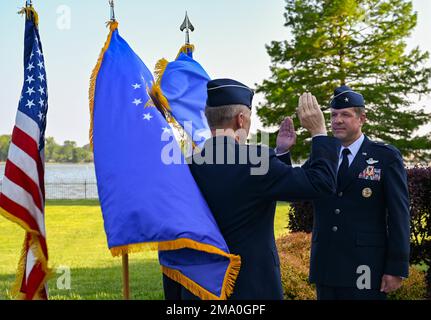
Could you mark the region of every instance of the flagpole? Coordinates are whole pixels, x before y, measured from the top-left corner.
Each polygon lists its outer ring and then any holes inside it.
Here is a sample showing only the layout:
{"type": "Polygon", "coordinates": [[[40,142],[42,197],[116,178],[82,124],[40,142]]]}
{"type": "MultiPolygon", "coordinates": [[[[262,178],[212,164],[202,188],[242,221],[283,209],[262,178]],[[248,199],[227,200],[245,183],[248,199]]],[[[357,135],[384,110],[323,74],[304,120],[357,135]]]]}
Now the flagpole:
{"type": "Polygon", "coordinates": [[[112,21],[116,21],[115,14],[115,9],[114,0],[110,0],[108,1],[111,9],[110,20],[112,21]]]}
{"type": "Polygon", "coordinates": [[[185,44],[186,46],[190,45],[190,31],[192,32],[194,31],[194,27],[191,22],[186,11],[185,17],[184,21],[180,27],[180,30],[183,32],[185,29],[185,44]]]}
{"type": "MultiPolygon", "coordinates": [[[[129,274],[129,257],[127,253],[126,254],[122,254],[122,267],[123,289],[123,299],[126,300],[130,300],[130,295],[129,274]]],[[[108,1],[110,8],[110,19],[113,23],[114,22],[116,21],[115,14],[115,7],[114,0],[108,0],[108,1]]]]}
{"type": "Polygon", "coordinates": [[[129,276],[129,263],[128,254],[123,254],[122,257],[123,277],[123,299],[126,300],[130,300],[130,295],[129,276]]]}

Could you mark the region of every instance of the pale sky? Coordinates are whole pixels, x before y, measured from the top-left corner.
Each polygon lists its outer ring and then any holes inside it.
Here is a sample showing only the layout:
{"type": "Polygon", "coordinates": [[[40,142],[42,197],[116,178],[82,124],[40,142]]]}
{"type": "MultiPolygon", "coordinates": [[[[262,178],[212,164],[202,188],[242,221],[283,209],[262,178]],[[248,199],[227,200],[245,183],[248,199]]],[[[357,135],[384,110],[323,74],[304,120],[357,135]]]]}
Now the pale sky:
{"type": "MultiPolygon", "coordinates": [[[[159,58],[174,59],[184,40],[184,35],[179,31],[186,9],[196,29],[191,35],[191,42],[196,46],[195,57],[207,71],[211,78],[227,77],[233,78],[252,86],[270,76],[270,59],[264,46],[274,40],[285,40],[289,34],[284,25],[284,0],[165,0],[153,1],[131,0],[116,0],[116,17],[120,24],[119,32],[152,71],[159,58]]],[[[109,19],[108,0],[32,0],[40,16],[40,29],[48,80],[49,102],[48,122],[46,136],[53,136],[59,144],[66,140],[74,140],[81,146],[88,143],[89,114],[88,109],[88,90],[89,78],[108,33],[104,23],[109,19]],[[70,22],[66,16],[70,12],[70,22]]],[[[24,19],[15,13],[26,1],[10,0],[0,0],[0,39],[1,43],[0,58],[0,134],[11,134],[23,80],[23,67],[22,63],[24,19]]],[[[418,12],[418,25],[408,43],[410,48],[417,45],[423,50],[431,51],[429,36],[431,29],[431,0],[413,0],[414,10],[418,12]]],[[[418,106],[425,106],[431,112],[431,97],[427,96],[418,102],[418,106]]],[[[258,120],[254,115],[252,131],[260,127],[258,120]]],[[[258,94],[254,101],[255,106],[263,99],[258,94]]]]}

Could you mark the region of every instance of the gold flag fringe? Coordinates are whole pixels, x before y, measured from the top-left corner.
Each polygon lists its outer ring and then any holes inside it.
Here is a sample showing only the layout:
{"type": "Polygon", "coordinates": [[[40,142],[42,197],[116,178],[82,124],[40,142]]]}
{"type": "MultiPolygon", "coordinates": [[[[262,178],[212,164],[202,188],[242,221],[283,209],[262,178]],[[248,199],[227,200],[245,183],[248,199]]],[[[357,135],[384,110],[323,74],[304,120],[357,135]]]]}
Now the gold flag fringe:
{"type": "Polygon", "coordinates": [[[15,281],[13,285],[11,290],[11,294],[14,299],[20,300],[24,300],[25,298],[25,294],[21,292],[20,291],[22,282],[24,277],[26,257],[27,253],[26,246],[27,240],[27,236],[26,234],[24,241],[24,243],[22,247],[20,257],[17,268],[15,281]]]}
{"type": "Polygon", "coordinates": [[[160,85],[161,80],[164,73],[169,62],[164,58],[161,58],[156,64],[154,72],[156,83],[156,84],[160,85]]]}
{"type": "Polygon", "coordinates": [[[187,248],[219,255],[228,258],[230,262],[226,271],[223,283],[222,285],[221,296],[219,297],[208,291],[192,280],[183,275],[182,273],[176,270],[162,266],[162,270],[164,274],[173,280],[178,282],[197,296],[204,300],[226,300],[233,292],[235,283],[239,273],[241,265],[241,259],[239,255],[229,254],[214,246],[202,243],[186,238],[182,238],[176,240],[160,242],[131,244],[124,246],[114,247],[110,249],[113,256],[120,256],[126,254],[134,253],[143,251],[147,249],[165,251],[175,250],[187,248]]]}
{"type": "Polygon", "coordinates": [[[31,6],[27,7],[24,7],[17,13],[23,15],[25,14],[26,15],[26,19],[35,21],[34,22],[36,27],[38,27],[39,23],[39,18],[38,14],[35,9],[31,6]]]}
{"type": "Polygon", "coordinates": [[[113,32],[118,28],[118,21],[108,21],[106,26],[111,28],[104,46],[101,51],[96,65],[93,70],[90,78],[89,97],[90,119],[90,128],[89,135],[90,145],[92,149],[94,148],[93,141],[94,117],[94,106],[95,92],[97,77],[101,67],[103,60],[105,54],[108,49],[111,42],[113,32]]]}
{"type": "MultiPolygon", "coordinates": [[[[187,141],[191,141],[191,146],[194,151],[198,151],[197,147],[193,140],[184,129],[177,121],[172,114],[170,105],[161,88],[161,82],[164,74],[169,63],[166,59],[162,58],[156,64],[154,72],[155,78],[155,82],[151,88],[148,93],[153,103],[159,110],[164,116],[167,122],[171,124],[173,128],[177,131],[180,138],[179,144],[183,154],[187,155],[188,153],[187,147],[188,145],[187,141]]],[[[181,47],[179,54],[184,50],[191,49],[195,50],[193,45],[190,45],[181,47]]]]}
{"type": "MultiPolygon", "coordinates": [[[[0,214],[11,221],[18,224],[24,229],[27,234],[31,237],[29,246],[32,250],[36,260],[41,263],[42,269],[46,275],[44,279],[41,283],[41,285],[36,294],[37,295],[41,288],[45,283],[47,279],[53,275],[52,269],[48,267],[47,258],[44,254],[37,238],[40,234],[39,231],[31,229],[24,221],[11,214],[2,208],[0,208],[0,214]]],[[[16,274],[16,278],[11,290],[12,296],[16,299],[25,299],[25,295],[20,292],[22,282],[26,266],[25,265],[27,251],[26,250],[26,244],[27,238],[25,238],[24,244],[21,252],[16,274]]],[[[35,299],[39,298],[36,295],[35,299]]]]}
{"type": "MultiPolygon", "coordinates": [[[[39,295],[42,288],[45,285],[46,281],[54,275],[53,270],[47,266],[47,260],[37,239],[38,235],[30,234],[30,238],[29,247],[32,251],[35,258],[37,262],[41,263],[42,269],[46,275],[35,292],[35,297],[34,295],[33,300],[40,300],[42,297],[39,295]]],[[[21,254],[20,260],[18,266],[16,279],[11,292],[16,298],[22,300],[26,298],[26,295],[20,291],[20,290],[26,267],[25,265],[26,259],[26,240],[25,240],[21,254]]]]}
{"type": "Polygon", "coordinates": [[[183,46],[182,46],[179,51],[176,58],[177,59],[181,53],[187,54],[189,51],[194,52],[195,48],[195,46],[191,44],[187,44],[183,46]]]}

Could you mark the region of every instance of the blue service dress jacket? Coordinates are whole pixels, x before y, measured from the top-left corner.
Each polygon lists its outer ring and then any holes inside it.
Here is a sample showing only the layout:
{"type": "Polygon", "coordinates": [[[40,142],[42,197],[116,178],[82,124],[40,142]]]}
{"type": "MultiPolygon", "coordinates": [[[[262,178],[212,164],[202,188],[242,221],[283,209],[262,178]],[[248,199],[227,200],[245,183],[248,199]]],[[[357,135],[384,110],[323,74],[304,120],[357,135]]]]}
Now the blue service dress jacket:
{"type": "MultiPolygon", "coordinates": [[[[407,177],[400,152],[394,146],[371,141],[366,136],[360,149],[349,168],[348,176],[337,188],[337,193],[319,198],[313,201],[314,213],[309,281],[320,285],[334,287],[357,287],[358,278],[365,274],[365,270],[369,270],[371,278],[371,289],[380,289],[381,281],[384,274],[407,277],[409,268],[410,236],[410,216],[407,177]]],[[[303,167],[307,168],[311,163],[307,162],[303,167]]]]}
{"type": "MultiPolygon", "coordinates": [[[[231,299],[282,299],[283,295],[281,281],[279,259],[274,237],[274,221],[276,201],[313,200],[325,195],[329,196],[335,193],[339,143],[337,139],[320,135],[312,139],[312,149],[309,168],[291,167],[289,154],[277,157],[274,151],[266,147],[250,145],[240,145],[231,137],[219,137],[208,140],[200,155],[200,159],[188,159],[191,172],[210,208],[231,252],[241,256],[241,267],[231,299]],[[202,159],[208,154],[211,152],[212,163],[202,163],[202,159]],[[235,165],[228,161],[231,154],[235,155],[235,165]],[[252,169],[263,168],[260,174],[252,173],[252,169]],[[260,156],[263,163],[257,163],[260,156]]],[[[165,296],[171,298],[190,299],[196,298],[184,288],[181,289],[181,297],[178,296],[178,290],[172,282],[164,277],[165,296]]]]}

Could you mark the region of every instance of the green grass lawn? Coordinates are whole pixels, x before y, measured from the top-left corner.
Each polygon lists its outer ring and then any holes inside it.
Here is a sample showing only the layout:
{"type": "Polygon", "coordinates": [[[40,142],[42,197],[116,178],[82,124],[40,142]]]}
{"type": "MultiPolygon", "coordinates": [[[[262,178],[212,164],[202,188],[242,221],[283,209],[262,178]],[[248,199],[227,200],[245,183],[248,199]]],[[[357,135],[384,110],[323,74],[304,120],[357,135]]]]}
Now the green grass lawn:
{"type": "MultiPolygon", "coordinates": [[[[46,207],[46,225],[51,267],[55,270],[62,267],[69,267],[71,274],[71,290],[57,288],[57,280],[62,274],[56,274],[48,281],[49,287],[50,299],[122,299],[122,275],[121,258],[113,258],[108,250],[101,212],[98,202],[94,201],[49,201],[46,207]]],[[[163,299],[162,278],[156,252],[146,252],[131,255],[129,262],[131,294],[131,299],[139,299],[152,300],[163,299]]],[[[0,216],[0,299],[10,299],[10,289],[15,277],[16,268],[24,237],[23,229],[0,216]]],[[[288,204],[279,203],[276,214],[275,230],[276,238],[286,232],[288,204]]]]}

